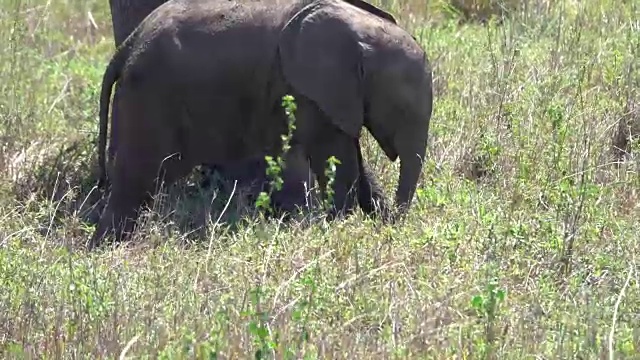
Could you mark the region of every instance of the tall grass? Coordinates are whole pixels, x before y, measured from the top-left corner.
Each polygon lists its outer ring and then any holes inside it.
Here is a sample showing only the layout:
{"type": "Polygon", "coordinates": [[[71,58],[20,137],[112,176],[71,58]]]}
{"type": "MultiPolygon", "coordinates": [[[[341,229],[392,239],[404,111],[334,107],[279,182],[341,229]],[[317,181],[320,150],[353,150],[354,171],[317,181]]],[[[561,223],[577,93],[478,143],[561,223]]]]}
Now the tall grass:
{"type": "MultiPolygon", "coordinates": [[[[170,188],[129,246],[90,253],[81,250],[92,231],[98,206],[93,188],[98,92],[101,76],[113,48],[107,1],[0,0],[0,168],[0,354],[2,358],[262,358],[637,358],[640,347],[640,303],[637,260],[640,232],[639,212],[640,89],[640,5],[633,1],[579,1],[467,2],[379,0],[423,45],[433,64],[435,100],[427,162],[410,216],[403,225],[387,226],[357,214],[339,222],[284,223],[249,216],[238,222],[243,206],[241,198],[217,221],[226,200],[222,194],[200,190],[186,182],[170,188]]],[[[395,185],[398,164],[389,162],[369,135],[365,134],[365,157],[390,194],[395,185]]]]}

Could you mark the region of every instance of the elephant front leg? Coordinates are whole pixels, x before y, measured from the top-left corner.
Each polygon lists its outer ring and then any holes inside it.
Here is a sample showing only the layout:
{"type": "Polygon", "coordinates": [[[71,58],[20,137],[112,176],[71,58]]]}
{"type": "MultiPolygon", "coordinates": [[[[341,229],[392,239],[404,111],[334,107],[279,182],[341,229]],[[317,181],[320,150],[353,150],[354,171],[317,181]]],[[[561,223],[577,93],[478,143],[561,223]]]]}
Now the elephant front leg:
{"type": "Polygon", "coordinates": [[[356,140],[356,147],[358,156],[359,172],[358,195],[358,201],[361,208],[365,214],[372,215],[380,215],[384,221],[391,220],[391,211],[388,206],[388,202],[381,187],[375,179],[374,175],[364,161],[361,150],[360,145],[358,140],[356,140]]]}
{"type": "Polygon", "coordinates": [[[309,157],[312,170],[316,174],[321,191],[323,200],[327,199],[326,188],[332,174],[327,171],[330,165],[328,161],[333,155],[340,163],[336,165],[333,176],[333,200],[328,213],[331,218],[352,211],[355,206],[357,197],[357,185],[359,174],[357,151],[353,138],[344,133],[330,124],[322,124],[322,128],[316,129],[314,138],[306,147],[306,151],[309,157]]]}

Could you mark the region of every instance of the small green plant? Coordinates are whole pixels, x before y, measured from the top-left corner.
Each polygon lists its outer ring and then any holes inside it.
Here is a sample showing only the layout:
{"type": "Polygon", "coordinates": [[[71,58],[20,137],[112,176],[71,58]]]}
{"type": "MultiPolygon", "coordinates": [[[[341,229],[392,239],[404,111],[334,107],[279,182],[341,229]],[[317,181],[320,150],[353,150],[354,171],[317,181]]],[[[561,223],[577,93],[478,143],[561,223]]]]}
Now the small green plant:
{"type": "Polygon", "coordinates": [[[298,335],[296,337],[295,346],[289,346],[286,350],[286,358],[291,359],[300,358],[299,354],[304,349],[304,345],[310,340],[310,336],[308,326],[308,321],[313,310],[314,296],[317,290],[317,285],[315,277],[318,271],[316,271],[316,274],[307,274],[302,276],[301,283],[308,295],[297,302],[293,309],[291,317],[298,335]],[[297,350],[298,354],[297,355],[295,350],[297,350]]]}
{"type": "Polygon", "coordinates": [[[265,159],[267,163],[266,175],[270,179],[269,186],[269,192],[261,192],[256,200],[255,205],[258,209],[262,209],[268,212],[272,211],[271,202],[271,196],[274,191],[281,191],[283,184],[282,172],[287,167],[284,159],[291,147],[290,143],[296,128],[295,121],[296,123],[295,113],[297,109],[295,98],[291,95],[285,95],[282,99],[282,106],[287,116],[288,129],[287,134],[281,135],[282,145],[282,154],[276,157],[275,160],[272,156],[266,155],[265,159]]]}
{"type": "Polygon", "coordinates": [[[495,332],[496,318],[498,314],[500,305],[506,299],[506,291],[499,288],[497,279],[491,279],[486,286],[483,294],[473,296],[471,302],[471,306],[475,311],[478,317],[482,318],[484,321],[485,339],[490,354],[495,340],[495,332]]]}
{"type": "Polygon", "coordinates": [[[261,286],[258,286],[250,291],[250,300],[253,306],[249,310],[242,313],[243,316],[247,316],[251,318],[248,326],[248,330],[252,337],[254,345],[257,349],[254,354],[254,358],[257,360],[268,359],[272,358],[270,355],[277,346],[277,341],[272,337],[268,327],[269,316],[268,312],[262,310],[262,302],[263,290],[261,286]]]}
{"type": "MultiPolygon", "coordinates": [[[[285,95],[282,99],[282,105],[288,120],[288,133],[281,136],[282,142],[282,153],[275,158],[268,155],[264,157],[267,163],[266,173],[269,180],[269,192],[261,192],[256,200],[255,204],[256,208],[269,212],[273,211],[271,204],[271,196],[273,192],[281,190],[284,182],[282,177],[282,173],[286,167],[286,163],[284,159],[291,148],[291,140],[296,127],[295,123],[296,121],[295,113],[297,109],[295,98],[291,95],[285,95]]],[[[327,180],[323,202],[325,208],[329,208],[333,202],[334,198],[333,184],[335,183],[336,170],[336,166],[341,164],[340,160],[333,156],[327,158],[327,165],[325,169],[325,176],[327,180]]]]}
{"type": "Polygon", "coordinates": [[[335,157],[336,156],[332,156],[327,159],[327,166],[325,169],[325,175],[327,182],[325,189],[325,195],[323,199],[323,204],[326,210],[328,208],[332,205],[334,199],[334,195],[333,184],[335,183],[336,171],[336,166],[341,164],[340,160],[335,157]]]}
{"type": "Polygon", "coordinates": [[[569,128],[564,110],[560,105],[556,104],[550,106],[545,110],[545,114],[548,118],[551,124],[553,139],[553,151],[549,156],[552,160],[552,164],[555,168],[557,174],[563,174],[567,172],[566,168],[567,166],[565,156],[566,158],[566,153],[565,148],[569,133],[569,128]]]}
{"type": "Polygon", "coordinates": [[[476,295],[472,298],[471,303],[472,308],[476,310],[478,316],[486,317],[488,319],[494,319],[498,310],[499,304],[504,301],[507,292],[503,289],[498,288],[498,283],[496,279],[491,279],[487,285],[484,294],[476,295]]]}

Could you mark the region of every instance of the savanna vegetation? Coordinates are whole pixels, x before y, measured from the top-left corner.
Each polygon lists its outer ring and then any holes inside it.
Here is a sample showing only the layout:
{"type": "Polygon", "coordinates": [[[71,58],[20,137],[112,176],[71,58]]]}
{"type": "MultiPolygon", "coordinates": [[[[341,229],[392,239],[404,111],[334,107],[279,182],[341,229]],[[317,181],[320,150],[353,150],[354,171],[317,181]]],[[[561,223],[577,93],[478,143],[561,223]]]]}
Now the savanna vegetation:
{"type": "MultiPolygon", "coordinates": [[[[83,249],[96,221],[95,173],[98,97],[103,70],[114,48],[107,0],[0,0],[0,357],[5,358],[199,358],[333,358],[363,359],[386,358],[577,358],[640,358],[640,286],[638,261],[640,229],[640,2],[628,0],[553,1],[381,0],[372,2],[391,12],[422,43],[433,64],[435,100],[428,153],[423,178],[407,220],[395,226],[387,225],[358,214],[330,224],[318,216],[288,223],[251,216],[253,205],[235,195],[229,202],[223,191],[198,189],[197,178],[172,186],[143,218],[141,229],[127,246],[87,252],[83,249]]],[[[390,196],[395,185],[398,165],[390,163],[368,134],[364,134],[365,156],[390,196]]]]}

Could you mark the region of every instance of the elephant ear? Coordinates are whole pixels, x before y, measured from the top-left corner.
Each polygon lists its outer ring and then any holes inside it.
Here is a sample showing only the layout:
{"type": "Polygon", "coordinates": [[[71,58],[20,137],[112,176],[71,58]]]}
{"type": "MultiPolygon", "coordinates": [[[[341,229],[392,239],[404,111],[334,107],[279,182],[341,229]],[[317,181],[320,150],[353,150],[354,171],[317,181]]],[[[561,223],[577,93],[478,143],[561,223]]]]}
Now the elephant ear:
{"type": "Polygon", "coordinates": [[[337,127],[352,137],[358,137],[364,122],[364,94],[363,79],[364,75],[363,58],[364,45],[358,42],[348,24],[341,20],[336,9],[321,0],[301,9],[286,25],[281,32],[279,42],[279,53],[283,74],[287,82],[298,92],[314,102],[331,120],[337,127]]]}

